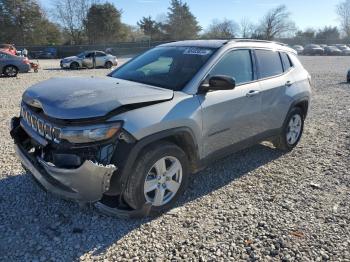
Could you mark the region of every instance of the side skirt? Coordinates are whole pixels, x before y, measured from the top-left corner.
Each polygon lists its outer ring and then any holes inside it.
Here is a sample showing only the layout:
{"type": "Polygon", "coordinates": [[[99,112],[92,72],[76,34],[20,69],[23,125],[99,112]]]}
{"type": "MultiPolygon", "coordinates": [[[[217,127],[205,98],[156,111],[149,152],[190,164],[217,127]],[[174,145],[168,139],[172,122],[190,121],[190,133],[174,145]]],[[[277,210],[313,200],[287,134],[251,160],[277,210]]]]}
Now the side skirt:
{"type": "Polygon", "coordinates": [[[282,128],[278,128],[278,129],[269,130],[265,132],[239,142],[228,146],[222,149],[216,151],[210,154],[198,162],[198,171],[204,169],[211,164],[216,161],[234,153],[250,147],[257,144],[261,142],[270,140],[282,133],[282,128]]]}

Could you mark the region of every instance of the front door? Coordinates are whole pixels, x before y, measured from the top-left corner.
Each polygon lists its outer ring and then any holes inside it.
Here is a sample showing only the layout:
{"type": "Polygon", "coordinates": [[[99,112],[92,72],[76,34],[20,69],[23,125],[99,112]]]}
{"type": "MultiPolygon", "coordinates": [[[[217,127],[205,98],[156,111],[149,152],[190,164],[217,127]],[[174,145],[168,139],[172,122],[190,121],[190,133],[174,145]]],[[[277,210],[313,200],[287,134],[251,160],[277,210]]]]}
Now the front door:
{"type": "Polygon", "coordinates": [[[214,91],[199,95],[198,97],[202,107],[203,117],[203,148],[202,157],[205,157],[216,151],[237,143],[246,141],[261,132],[259,115],[261,108],[261,103],[260,86],[258,82],[254,81],[256,77],[253,68],[252,52],[247,49],[230,51],[223,56],[210,72],[207,79],[215,75],[224,75],[234,77],[236,81],[236,87],[232,90],[214,91]]]}
{"type": "Polygon", "coordinates": [[[93,68],[93,57],[94,53],[92,52],[88,52],[90,53],[87,53],[83,59],[82,64],[83,67],[92,68],[93,68]]]}

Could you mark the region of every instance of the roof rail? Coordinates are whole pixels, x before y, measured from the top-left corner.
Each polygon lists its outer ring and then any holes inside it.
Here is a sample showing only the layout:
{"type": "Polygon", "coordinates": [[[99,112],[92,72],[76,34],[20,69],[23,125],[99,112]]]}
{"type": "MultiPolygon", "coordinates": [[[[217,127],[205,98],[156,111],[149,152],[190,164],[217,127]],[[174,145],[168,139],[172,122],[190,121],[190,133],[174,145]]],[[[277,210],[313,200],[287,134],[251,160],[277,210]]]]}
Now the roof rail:
{"type": "Polygon", "coordinates": [[[239,38],[233,38],[235,39],[231,39],[230,42],[253,42],[268,43],[272,43],[284,46],[288,46],[287,44],[279,42],[273,41],[263,40],[255,39],[239,38]]]}

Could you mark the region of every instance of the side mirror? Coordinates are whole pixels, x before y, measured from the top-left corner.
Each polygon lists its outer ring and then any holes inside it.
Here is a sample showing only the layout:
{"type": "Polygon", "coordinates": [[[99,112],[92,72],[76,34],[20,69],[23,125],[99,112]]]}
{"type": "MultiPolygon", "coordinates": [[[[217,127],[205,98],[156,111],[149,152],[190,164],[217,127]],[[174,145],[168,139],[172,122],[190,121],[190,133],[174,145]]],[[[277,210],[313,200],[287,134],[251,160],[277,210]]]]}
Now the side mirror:
{"type": "Polygon", "coordinates": [[[205,93],[209,91],[226,90],[231,90],[235,88],[236,82],[234,78],[229,76],[223,75],[218,75],[210,77],[208,83],[202,83],[200,87],[199,88],[199,93],[205,93]]]}

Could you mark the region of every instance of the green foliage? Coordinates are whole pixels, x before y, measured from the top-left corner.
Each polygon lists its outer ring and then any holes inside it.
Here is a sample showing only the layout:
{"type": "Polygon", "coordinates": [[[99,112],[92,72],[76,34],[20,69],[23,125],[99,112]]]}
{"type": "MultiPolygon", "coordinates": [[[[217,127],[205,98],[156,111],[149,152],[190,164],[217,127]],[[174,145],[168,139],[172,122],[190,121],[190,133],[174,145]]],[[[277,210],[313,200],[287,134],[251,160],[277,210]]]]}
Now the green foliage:
{"type": "Polygon", "coordinates": [[[49,21],[40,6],[36,0],[0,0],[0,42],[14,43],[18,45],[36,45],[52,43],[61,43],[61,34],[57,25],[49,21]]]}
{"type": "Polygon", "coordinates": [[[127,35],[127,28],[122,24],[121,19],[121,13],[113,4],[107,3],[102,4],[94,4],[89,8],[86,19],[85,23],[88,39],[90,44],[96,44],[113,43],[125,40],[127,35]]]}
{"type": "Polygon", "coordinates": [[[151,16],[147,17],[143,17],[137,24],[144,34],[149,37],[150,40],[155,41],[163,40],[165,39],[165,35],[162,30],[163,27],[161,23],[159,23],[154,20],[153,20],[151,16]]]}
{"type": "Polygon", "coordinates": [[[330,41],[338,40],[340,37],[340,33],[337,27],[333,27],[331,26],[327,27],[327,26],[322,29],[319,30],[316,35],[316,39],[317,39],[324,42],[324,43],[328,43],[330,41]]]}
{"type": "Polygon", "coordinates": [[[174,40],[193,39],[198,38],[198,35],[202,28],[199,25],[195,16],[191,13],[188,5],[180,0],[171,0],[171,2],[167,16],[168,22],[163,26],[168,38],[169,39],[174,40]]]}

